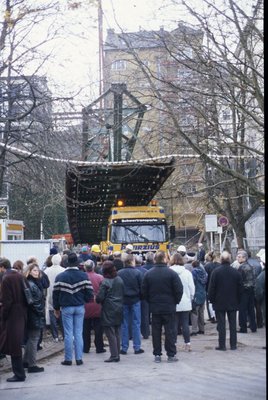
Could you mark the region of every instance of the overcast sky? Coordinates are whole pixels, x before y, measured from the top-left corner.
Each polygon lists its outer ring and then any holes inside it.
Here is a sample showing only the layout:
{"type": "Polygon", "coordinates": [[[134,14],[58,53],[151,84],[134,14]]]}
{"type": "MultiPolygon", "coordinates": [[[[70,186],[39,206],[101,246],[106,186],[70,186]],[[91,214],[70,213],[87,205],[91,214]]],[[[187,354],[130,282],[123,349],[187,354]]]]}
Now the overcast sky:
{"type": "MultiPolygon", "coordinates": [[[[68,32],[64,40],[59,41],[55,47],[55,58],[46,70],[49,78],[52,77],[61,88],[67,86],[67,90],[77,91],[86,86],[82,91],[80,97],[82,99],[90,95],[94,96],[95,83],[98,78],[98,41],[97,8],[92,7],[88,8],[84,7],[73,10],[66,10],[65,18],[66,28],[68,32]],[[94,94],[90,94],[92,90],[94,94]]],[[[158,29],[162,26],[169,30],[175,27],[178,20],[185,20],[186,18],[182,13],[178,13],[178,7],[176,7],[176,13],[173,9],[165,7],[168,0],[102,0],[103,14],[103,33],[105,41],[107,28],[113,28],[118,32],[122,29],[126,31],[136,31],[141,28],[149,30],[154,29],[158,29]]]]}

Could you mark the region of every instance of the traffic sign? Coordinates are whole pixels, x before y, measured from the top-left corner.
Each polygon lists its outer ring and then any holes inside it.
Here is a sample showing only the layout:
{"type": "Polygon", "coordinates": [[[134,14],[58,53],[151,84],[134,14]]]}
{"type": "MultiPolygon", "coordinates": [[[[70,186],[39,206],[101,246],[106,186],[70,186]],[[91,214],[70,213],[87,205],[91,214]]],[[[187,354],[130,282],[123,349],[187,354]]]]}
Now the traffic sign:
{"type": "Polygon", "coordinates": [[[229,226],[229,221],[227,217],[225,216],[221,216],[218,220],[219,225],[223,227],[227,226],[228,224],[229,226]]]}
{"type": "Polygon", "coordinates": [[[211,215],[205,215],[205,226],[206,232],[217,232],[218,225],[217,224],[217,215],[213,215],[215,214],[211,215]]]}

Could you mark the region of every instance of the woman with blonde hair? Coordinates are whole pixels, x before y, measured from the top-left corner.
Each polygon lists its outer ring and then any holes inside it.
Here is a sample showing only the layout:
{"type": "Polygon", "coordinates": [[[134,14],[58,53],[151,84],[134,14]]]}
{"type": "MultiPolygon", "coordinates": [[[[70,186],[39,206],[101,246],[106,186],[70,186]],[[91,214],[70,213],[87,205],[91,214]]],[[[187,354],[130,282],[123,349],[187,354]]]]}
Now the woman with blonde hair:
{"type": "Polygon", "coordinates": [[[36,362],[37,346],[40,336],[41,331],[45,325],[45,300],[43,291],[43,287],[40,278],[40,270],[38,264],[32,263],[28,265],[25,275],[30,287],[33,300],[33,304],[28,307],[28,313],[27,328],[26,332],[27,338],[24,355],[23,362],[24,367],[27,368],[29,373],[43,372],[44,368],[36,366],[36,362]]]}

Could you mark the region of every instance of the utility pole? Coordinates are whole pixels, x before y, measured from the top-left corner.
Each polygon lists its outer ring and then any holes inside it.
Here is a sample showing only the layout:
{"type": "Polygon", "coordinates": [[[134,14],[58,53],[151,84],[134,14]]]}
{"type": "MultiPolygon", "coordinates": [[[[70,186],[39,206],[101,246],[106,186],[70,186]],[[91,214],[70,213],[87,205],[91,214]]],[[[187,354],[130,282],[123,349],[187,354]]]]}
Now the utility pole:
{"type": "MultiPolygon", "coordinates": [[[[103,47],[103,15],[102,4],[102,0],[98,0],[98,26],[99,46],[99,96],[101,96],[103,92],[103,64],[104,60],[103,47]]],[[[103,106],[103,100],[101,100],[100,107],[102,110],[103,106]]]]}

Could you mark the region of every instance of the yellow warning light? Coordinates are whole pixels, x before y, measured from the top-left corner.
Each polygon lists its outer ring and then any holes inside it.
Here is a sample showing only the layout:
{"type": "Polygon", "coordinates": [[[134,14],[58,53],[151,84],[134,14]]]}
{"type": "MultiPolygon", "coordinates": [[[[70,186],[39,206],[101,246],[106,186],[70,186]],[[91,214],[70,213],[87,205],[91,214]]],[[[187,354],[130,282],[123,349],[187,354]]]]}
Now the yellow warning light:
{"type": "Polygon", "coordinates": [[[157,201],[156,200],[152,200],[150,203],[151,206],[157,206],[157,201]]]}
{"type": "Polygon", "coordinates": [[[120,207],[124,206],[124,201],[120,199],[117,201],[117,206],[120,207]]]}

